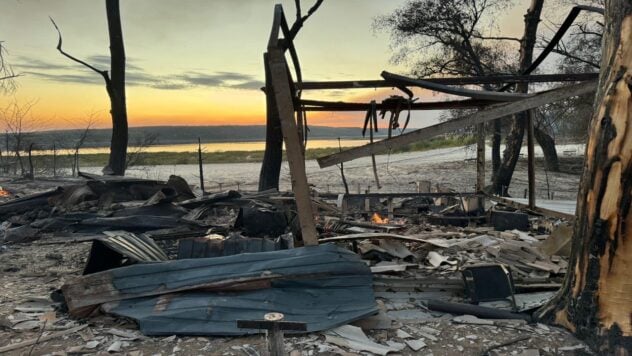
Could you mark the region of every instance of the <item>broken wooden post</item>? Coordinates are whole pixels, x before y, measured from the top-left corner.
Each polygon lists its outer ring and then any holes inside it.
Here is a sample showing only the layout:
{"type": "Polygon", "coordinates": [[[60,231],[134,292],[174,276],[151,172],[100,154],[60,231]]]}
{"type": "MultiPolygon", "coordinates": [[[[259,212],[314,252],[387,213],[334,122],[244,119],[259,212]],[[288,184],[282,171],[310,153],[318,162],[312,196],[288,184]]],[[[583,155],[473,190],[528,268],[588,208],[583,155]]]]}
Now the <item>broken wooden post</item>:
{"type": "Polygon", "coordinates": [[[477,125],[477,171],[476,192],[480,192],[484,190],[485,184],[485,123],[481,123],[477,125]]]}
{"type": "Polygon", "coordinates": [[[57,154],[56,145],[54,142],[53,147],[53,168],[53,177],[57,177],[57,168],[56,170],[57,164],[56,165],[57,158],[57,154]]]}
{"type": "Polygon", "coordinates": [[[200,182],[200,186],[203,196],[205,193],[204,182],[203,169],[202,152],[201,145],[201,141],[199,137],[198,138],[198,160],[199,168],[200,182]]]}
{"type": "Polygon", "coordinates": [[[266,111],[266,137],[264,155],[260,172],[258,189],[260,192],[270,189],[274,189],[279,190],[279,180],[282,162],[283,140],[281,127],[271,82],[269,64],[268,53],[264,53],[265,83],[266,111]]]}
{"type": "Polygon", "coordinates": [[[527,113],[527,134],[528,156],[528,205],[530,209],[534,209],[536,204],[535,197],[535,165],[534,142],[534,124],[535,114],[533,110],[529,110],[527,113]]]}
{"type": "MultiPolygon", "coordinates": [[[[485,123],[479,123],[477,126],[477,153],[476,162],[477,174],[476,187],[475,189],[477,193],[483,192],[485,188],[485,155],[486,151],[485,142],[485,123]]],[[[484,212],[484,206],[485,200],[484,196],[477,196],[478,209],[484,212]]]]}
{"type": "MultiPolygon", "coordinates": [[[[344,172],[344,163],[341,163],[340,166],[340,171],[342,180],[345,190],[345,194],[349,195],[349,189],[344,172]]],[[[339,148],[339,152],[343,151],[342,150],[340,137],[338,137],[339,148]]]]}
{"type": "Polygon", "coordinates": [[[394,218],[394,213],[393,198],[391,197],[390,196],[387,200],[387,204],[388,218],[389,222],[392,222],[394,218]]]}
{"type": "Polygon", "coordinates": [[[283,339],[283,330],[294,331],[307,331],[306,323],[281,321],[284,317],[284,315],[280,313],[266,313],[263,320],[237,320],[237,327],[247,329],[267,330],[268,351],[271,356],[279,356],[286,355],[283,339]]]}
{"type": "Polygon", "coordinates": [[[290,169],[292,185],[295,197],[302,236],[305,245],[318,245],[318,235],[315,226],[310,194],[305,168],[304,156],[294,116],[294,110],[293,97],[289,87],[290,79],[288,75],[286,62],[283,52],[280,48],[270,48],[269,52],[271,79],[277,108],[281,124],[286,150],[286,155],[290,169]]]}

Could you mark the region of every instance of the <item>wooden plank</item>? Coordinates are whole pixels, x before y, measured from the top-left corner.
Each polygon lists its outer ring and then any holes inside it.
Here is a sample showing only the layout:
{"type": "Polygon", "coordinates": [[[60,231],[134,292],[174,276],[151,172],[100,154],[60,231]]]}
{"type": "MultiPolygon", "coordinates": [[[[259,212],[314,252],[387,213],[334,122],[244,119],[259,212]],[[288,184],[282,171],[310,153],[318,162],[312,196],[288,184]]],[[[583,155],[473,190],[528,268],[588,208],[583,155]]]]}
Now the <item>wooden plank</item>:
{"type": "Polygon", "coordinates": [[[535,188],[535,172],[534,133],[534,124],[535,114],[533,110],[529,110],[527,117],[527,134],[528,156],[528,188],[529,192],[528,196],[529,202],[528,204],[530,209],[534,209],[536,207],[535,188]]]}
{"type": "Polygon", "coordinates": [[[121,291],[115,286],[114,277],[112,270],[108,270],[77,278],[61,287],[66,300],[70,314],[77,317],[85,317],[95,308],[101,304],[121,300],[194,290],[199,290],[223,292],[251,289],[257,286],[265,286],[269,285],[270,281],[285,277],[278,274],[271,274],[263,276],[245,277],[202,283],[193,284],[180,287],[147,290],[127,293],[121,291]]]}
{"type": "Polygon", "coordinates": [[[517,202],[504,198],[496,196],[488,195],[488,199],[492,200],[507,206],[517,209],[525,210],[539,215],[549,216],[549,217],[565,219],[569,221],[573,221],[575,219],[575,215],[573,215],[548,209],[535,206],[534,208],[529,208],[528,204],[524,204],[517,202]]]}
{"type": "MultiPolygon", "coordinates": [[[[581,81],[594,80],[598,78],[598,73],[574,73],[572,74],[553,74],[531,75],[505,75],[470,77],[436,78],[424,78],[425,81],[449,85],[497,84],[500,83],[521,83],[554,82],[581,81]]],[[[386,80],[353,80],[349,81],[308,81],[297,85],[297,89],[304,90],[323,90],[346,89],[379,88],[388,88],[396,86],[396,83],[386,80]]]]}
{"type": "Polygon", "coordinates": [[[292,94],[289,87],[290,79],[287,73],[287,66],[282,49],[272,48],[269,51],[271,79],[282,129],[286,150],[286,154],[291,174],[292,188],[295,196],[302,236],[305,245],[318,245],[318,235],[315,226],[311,202],[311,198],[305,170],[305,165],[303,152],[294,117],[294,107],[292,94]]]}
{"type": "Polygon", "coordinates": [[[283,321],[256,320],[255,320],[237,320],[237,327],[247,329],[268,330],[272,330],[275,325],[281,330],[300,331],[307,331],[306,327],[306,323],[301,322],[283,321]]]}
{"type": "Polygon", "coordinates": [[[469,97],[475,99],[497,101],[503,102],[508,101],[516,101],[533,96],[533,94],[515,93],[499,92],[483,90],[475,90],[446,85],[425,80],[419,80],[383,71],[381,74],[384,79],[397,83],[398,85],[411,86],[415,86],[429,90],[453,95],[469,97]]]}
{"type": "Polygon", "coordinates": [[[485,187],[485,124],[481,123],[477,125],[477,172],[476,191],[479,192],[483,191],[485,187]]]}
{"type": "Polygon", "coordinates": [[[458,130],[466,127],[493,120],[567,98],[592,92],[596,89],[596,81],[591,81],[543,92],[522,100],[506,104],[496,105],[464,117],[444,122],[417,130],[371,144],[352,148],[345,151],[318,158],[317,160],[321,168],[328,167],[339,163],[374,154],[386,153],[393,149],[403,147],[412,143],[433,137],[441,134],[458,130]]]}
{"type": "Polygon", "coordinates": [[[410,242],[433,243],[426,240],[429,239],[444,237],[452,237],[458,235],[458,233],[442,233],[434,233],[411,235],[402,235],[387,233],[365,233],[351,234],[332,237],[324,238],[319,241],[324,242],[336,242],[369,239],[392,239],[410,242]]]}
{"type": "MultiPolygon", "coordinates": [[[[336,101],[338,102],[307,99],[301,99],[299,104],[304,105],[303,111],[307,112],[320,111],[339,111],[343,112],[354,111],[366,111],[370,109],[371,103],[346,102],[336,101]]],[[[432,102],[415,102],[410,105],[410,110],[414,111],[425,110],[460,109],[479,108],[496,103],[488,100],[478,100],[468,99],[466,100],[440,101],[432,102]]],[[[397,104],[393,102],[391,103],[377,103],[376,107],[378,111],[387,110],[394,110],[397,104]]]]}

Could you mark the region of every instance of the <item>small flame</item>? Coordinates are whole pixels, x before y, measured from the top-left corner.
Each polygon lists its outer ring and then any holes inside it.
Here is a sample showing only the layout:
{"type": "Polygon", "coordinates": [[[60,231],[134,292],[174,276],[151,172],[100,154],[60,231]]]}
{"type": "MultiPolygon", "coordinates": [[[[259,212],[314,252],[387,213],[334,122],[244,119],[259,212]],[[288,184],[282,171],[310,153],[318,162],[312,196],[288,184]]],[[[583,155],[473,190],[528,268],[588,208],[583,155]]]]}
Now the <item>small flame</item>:
{"type": "Polygon", "coordinates": [[[389,219],[387,218],[382,218],[378,213],[374,213],[372,216],[371,221],[376,224],[387,224],[389,223],[389,219]]]}
{"type": "Polygon", "coordinates": [[[1,188],[0,189],[0,197],[8,197],[12,194],[10,192],[1,188]]]}

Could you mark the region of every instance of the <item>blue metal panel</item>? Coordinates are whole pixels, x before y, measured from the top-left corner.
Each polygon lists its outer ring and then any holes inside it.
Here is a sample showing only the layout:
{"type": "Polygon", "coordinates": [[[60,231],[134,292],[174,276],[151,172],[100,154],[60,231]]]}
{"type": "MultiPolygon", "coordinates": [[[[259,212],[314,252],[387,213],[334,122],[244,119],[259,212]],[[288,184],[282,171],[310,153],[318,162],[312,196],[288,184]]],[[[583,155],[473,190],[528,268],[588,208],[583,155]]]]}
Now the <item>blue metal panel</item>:
{"type": "Polygon", "coordinates": [[[136,291],[160,287],[175,288],[207,281],[266,275],[284,275],[283,279],[273,279],[269,286],[242,292],[214,293],[195,290],[174,294],[166,294],[149,297],[129,299],[108,303],[103,306],[105,311],[138,320],[142,332],[148,335],[167,335],[176,334],[199,335],[242,335],[260,332],[236,328],[236,320],[261,320],[266,312],[283,312],[286,321],[306,322],[308,332],[324,330],[348,323],[377,313],[372,287],[372,276],[368,267],[356,254],[329,244],[319,246],[223,257],[175,261],[132,266],[118,269],[114,281],[118,289],[136,291]]]}
{"type": "Polygon", "coordinates": [[[114,285],[120,293],[167,293],[171,290],[189,286],[247,278],[272,276],[294,278],[298,276],[318,274],[325,275],[356,274],[370,273],[370,269],[366,265],[355,253],[338,247],[332,244],[266,252],[241,254],[223,257],[176,260],[160,263],[140,264],[111,270],[114,285]]]}

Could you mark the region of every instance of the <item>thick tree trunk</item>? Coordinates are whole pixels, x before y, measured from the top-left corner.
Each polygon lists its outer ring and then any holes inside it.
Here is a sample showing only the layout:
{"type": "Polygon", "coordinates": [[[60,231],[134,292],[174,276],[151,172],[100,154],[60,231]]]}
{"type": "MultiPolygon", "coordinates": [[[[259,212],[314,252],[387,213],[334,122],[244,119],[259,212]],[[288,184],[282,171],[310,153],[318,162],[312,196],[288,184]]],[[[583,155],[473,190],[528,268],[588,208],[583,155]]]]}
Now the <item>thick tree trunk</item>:
{"type": "Polygon", "coordinates": [[[535,137],[543,152],[545,160],[545,164],[547,171],[553,172],[557,172],[560,170],[558,157],[555,144],[555,140],[546,132],[535,126],[534,131],[535,137]]]}
{"type": "Polygon", "coordinates": [[[111,68],[110,79],[106,84],[107,91],[110,98],[112,122],[112,134],[108,166],[104,168],[104,174],[120,175],[124,175],[126,166],[126,160],[128,140],[128,127],[126,105],[125,82],[125,55],[119,5],[119,0],[106,0],[106,9],[110,43],[111,63],[111,68]]]}
{"type": "Polygon", "coordinates": [[[259,178],[259,191],[271,189],[279,189],[279,180],[282,161],[283,138],[280,120],[271,83],[268,55],[264,53],[264,60],[266,87],[266,143],[264,155],[259,178]]]}
{"type": "MultiPolygon", "coordinates": [[[[506,147],[504,152],[503,161],[494,175],[493,184],[493,190],[496,194],[505,195],[510,184],[515,167],[521,150],[526,123],[526,113],[516,114],[506,139],[506,147]]],[[[519,72],[523,72],[532,64],[533,51],[536,40],[537,29],[544,0],[532,0],[529,8],[525,17],[525,28],[523,37],[521,41],[520,56],[520,65],[519,72]]],[[[525,93],[528,91],[528,84],[522,83],[517,85],[516,92],[525,93]]]]}
{"type": "Polygon", "coordinates": [[[557,297],[537,313],[542,320],[550,320],[571,330],[601,354],[631,355],[632,349],[632,123],[632,2],[628,0],[606,0],[604,43],[599,86],[586,151],[584,171],[579,191],[572,252],[567,277],[557,297]]]}
{"type": "Polygon", "coordinates": [[[501,149],[501,141],[502,119],[498,119],[493,122],[492,147],[492,179],[496,175],[499,169],[501,162],[500,147],[501,149]]]}

